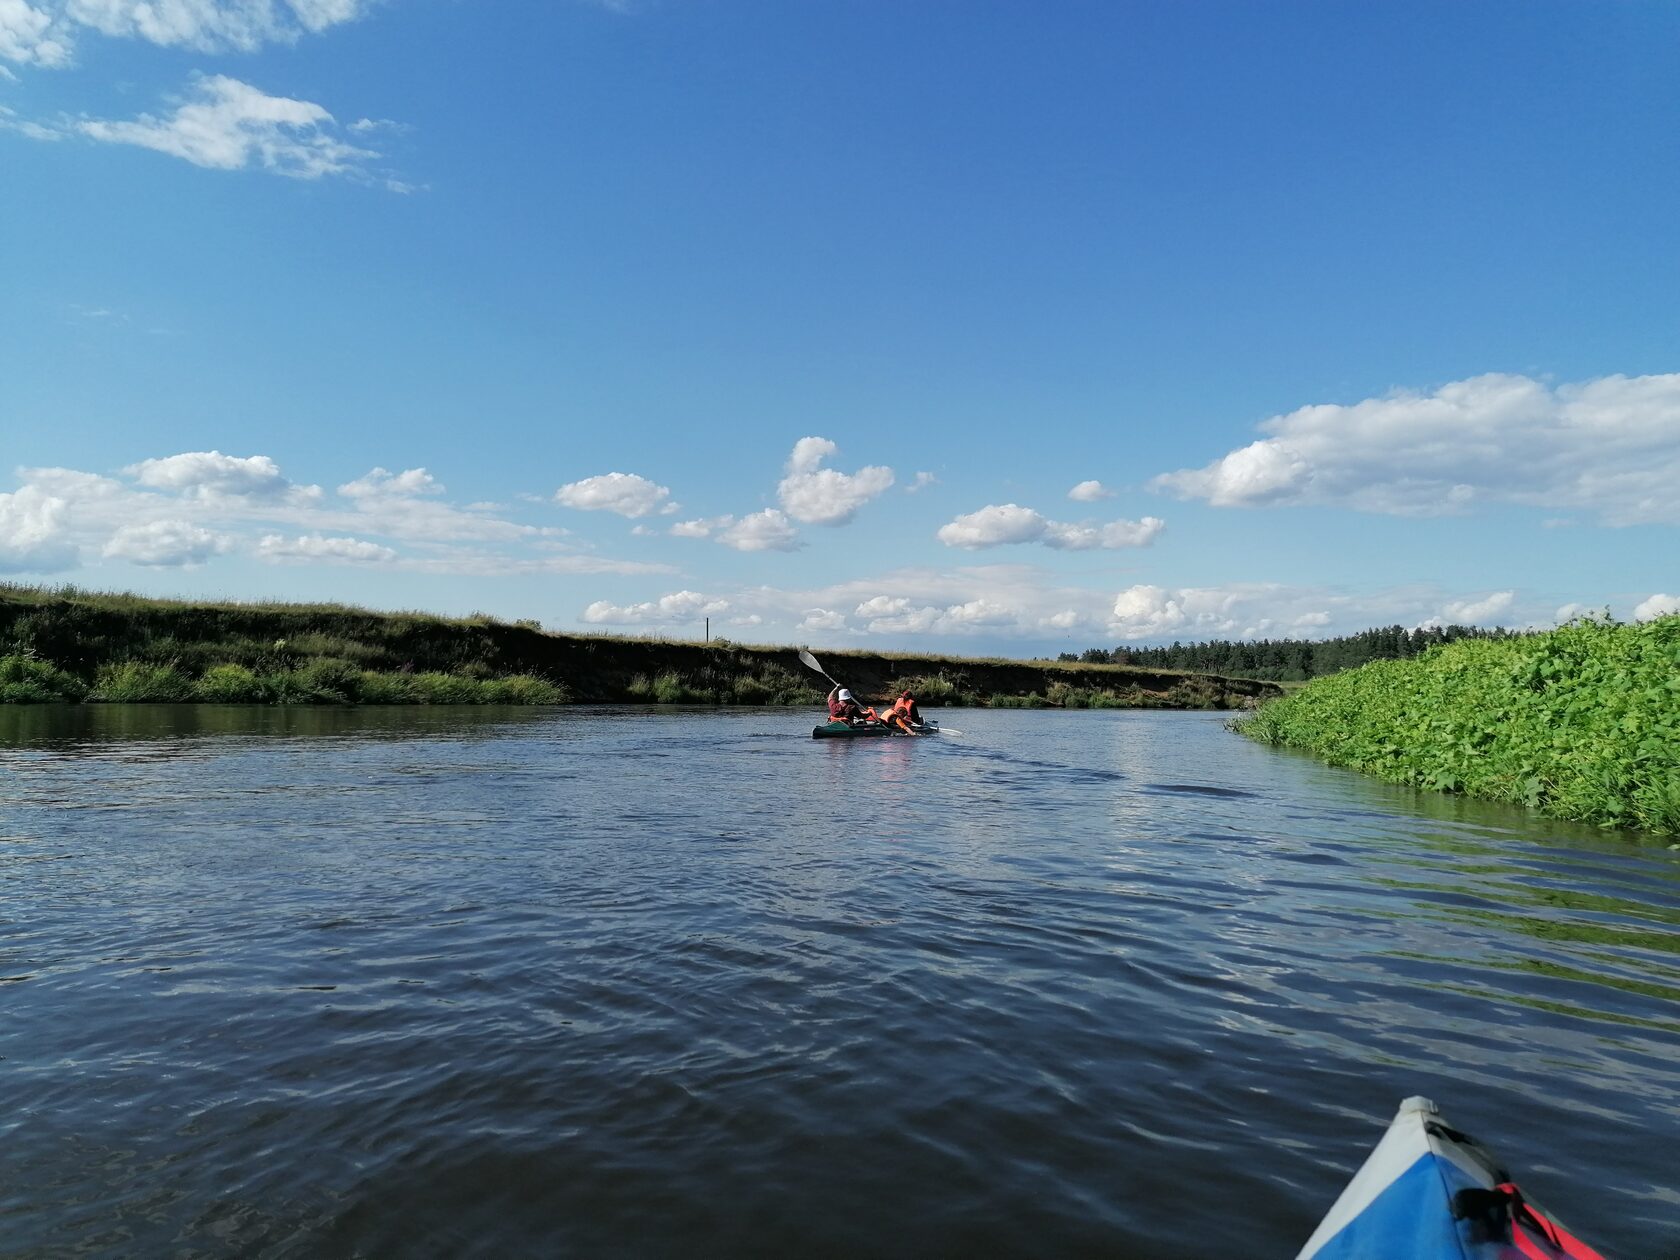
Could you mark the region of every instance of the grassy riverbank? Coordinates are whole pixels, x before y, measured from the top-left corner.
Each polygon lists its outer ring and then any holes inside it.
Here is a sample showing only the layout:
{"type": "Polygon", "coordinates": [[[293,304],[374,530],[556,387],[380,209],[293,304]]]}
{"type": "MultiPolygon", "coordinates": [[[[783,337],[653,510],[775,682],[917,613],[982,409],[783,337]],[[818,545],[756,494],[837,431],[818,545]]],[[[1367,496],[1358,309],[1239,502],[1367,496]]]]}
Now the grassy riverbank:
{"type": "Polygon", "coordinates": [[[1237,724],[1237,730],[1264,742],[1310,751],[1330,762],[1415,786],[1528,805],[1556,817],[1640,829],[1664,835],[1680,834],[1680,616],[1633,625],[1584,620],[1547,632],[1499,640],[1463,640],[1410,660],[1381,661],[1310,683],[1237,724]]]}
{"type": "MultiPolygon", "coordinates": [[[[76,590],[0,585],[0,702],[473,703],[649,702],[818,706],[829,684],[801,665],[793,648],[552,634],[532,622],[511,623],[487,616],[449,618],[414,612],[385,613],[338,605],[196,603],[76,590]]],[[[823,651],[824,665],[863,697],[877,697],[910,685],[924,705],[1003,705],[1037,707],[1243,708],[1278,691],[1271,684],[1186,672],[1120,666],[823,651]]]]}

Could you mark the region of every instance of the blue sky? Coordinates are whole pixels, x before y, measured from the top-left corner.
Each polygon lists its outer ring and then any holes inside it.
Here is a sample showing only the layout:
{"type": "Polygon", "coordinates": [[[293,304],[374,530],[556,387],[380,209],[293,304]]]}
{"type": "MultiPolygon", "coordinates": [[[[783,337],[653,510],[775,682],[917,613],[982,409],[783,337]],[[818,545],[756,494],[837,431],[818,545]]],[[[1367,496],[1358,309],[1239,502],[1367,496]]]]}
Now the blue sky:
{"type": "Polygon", "coordinates": [[[1219,3],[589,0],[0,0],[0,577],[193,597],[317,599],[535,618],[556,629],[727,635],[744,640],[1024,654],[1180,638],[1333,634],[1391,622],[1546,625],[1586,608],[1639,617],[1680,607],[1680,161],[1680,5],[1219,3]]]}

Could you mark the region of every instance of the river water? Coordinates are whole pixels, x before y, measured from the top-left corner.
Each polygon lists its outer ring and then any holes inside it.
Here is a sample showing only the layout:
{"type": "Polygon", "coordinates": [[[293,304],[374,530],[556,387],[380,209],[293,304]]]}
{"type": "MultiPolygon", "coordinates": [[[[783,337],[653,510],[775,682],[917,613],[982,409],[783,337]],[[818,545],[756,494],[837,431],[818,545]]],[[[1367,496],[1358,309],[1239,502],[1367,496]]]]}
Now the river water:
{"type": "Polygon", "coordinates": [[[125,1256],[932,1255],[1293,1256],[1406,1095],[1424,1093],[1506,1159],[1530,1192],[1612,1257],[1680,1255],[1680,855],[1661,845],[1384,785],[1242,741],[1208,713],[948,711],[963,738],[813,742],[810,715],[791,711],[135,708],[0,709],[0,1254],[125,1256]]]}

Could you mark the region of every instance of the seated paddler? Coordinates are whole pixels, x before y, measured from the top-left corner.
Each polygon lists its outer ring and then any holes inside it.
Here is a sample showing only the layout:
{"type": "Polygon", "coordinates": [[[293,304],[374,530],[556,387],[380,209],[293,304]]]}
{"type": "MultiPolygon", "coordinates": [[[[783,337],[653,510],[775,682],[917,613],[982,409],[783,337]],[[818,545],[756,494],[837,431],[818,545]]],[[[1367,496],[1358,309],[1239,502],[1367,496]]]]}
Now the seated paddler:
{"type": "Polygon", "coordinates": [[[826,698],[830,722],[844,722],[851,726],[865,720],[865,712],[848,689],[836,686],[826,698]]]}
{"type": "Polygon", "coordinates": [[[911,692],[907,688],[901,692],[885,715],[885,722],[909,734],[923,723],[921,715],[911,692]]]}

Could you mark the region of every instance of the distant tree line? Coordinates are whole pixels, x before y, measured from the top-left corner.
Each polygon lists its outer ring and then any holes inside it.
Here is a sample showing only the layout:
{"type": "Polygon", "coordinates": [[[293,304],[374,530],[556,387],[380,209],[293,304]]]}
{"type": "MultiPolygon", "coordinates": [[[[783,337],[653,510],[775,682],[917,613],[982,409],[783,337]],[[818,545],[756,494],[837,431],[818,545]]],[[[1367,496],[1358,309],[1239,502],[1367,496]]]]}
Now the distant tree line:
{"type": "Polygon", "coordinates": [[[1063,662],[1107,663],[1204,672],[1272,681],[1304,680],[1334,673],[1380,659],[1397,659],[1415,656],[1432,647],[1461,639],[1498,639],[1514,637],[1517,632],[1501,628],[1486,629],[1456,625],[1410,629],[1395,625],[1365,630],[1352,635],[1320,640],[1267,639],[1243,641],[1216,640],[1151,647],[1090,648],[1080,654],[1064,652],[1057,659],[1063,662]]]}

